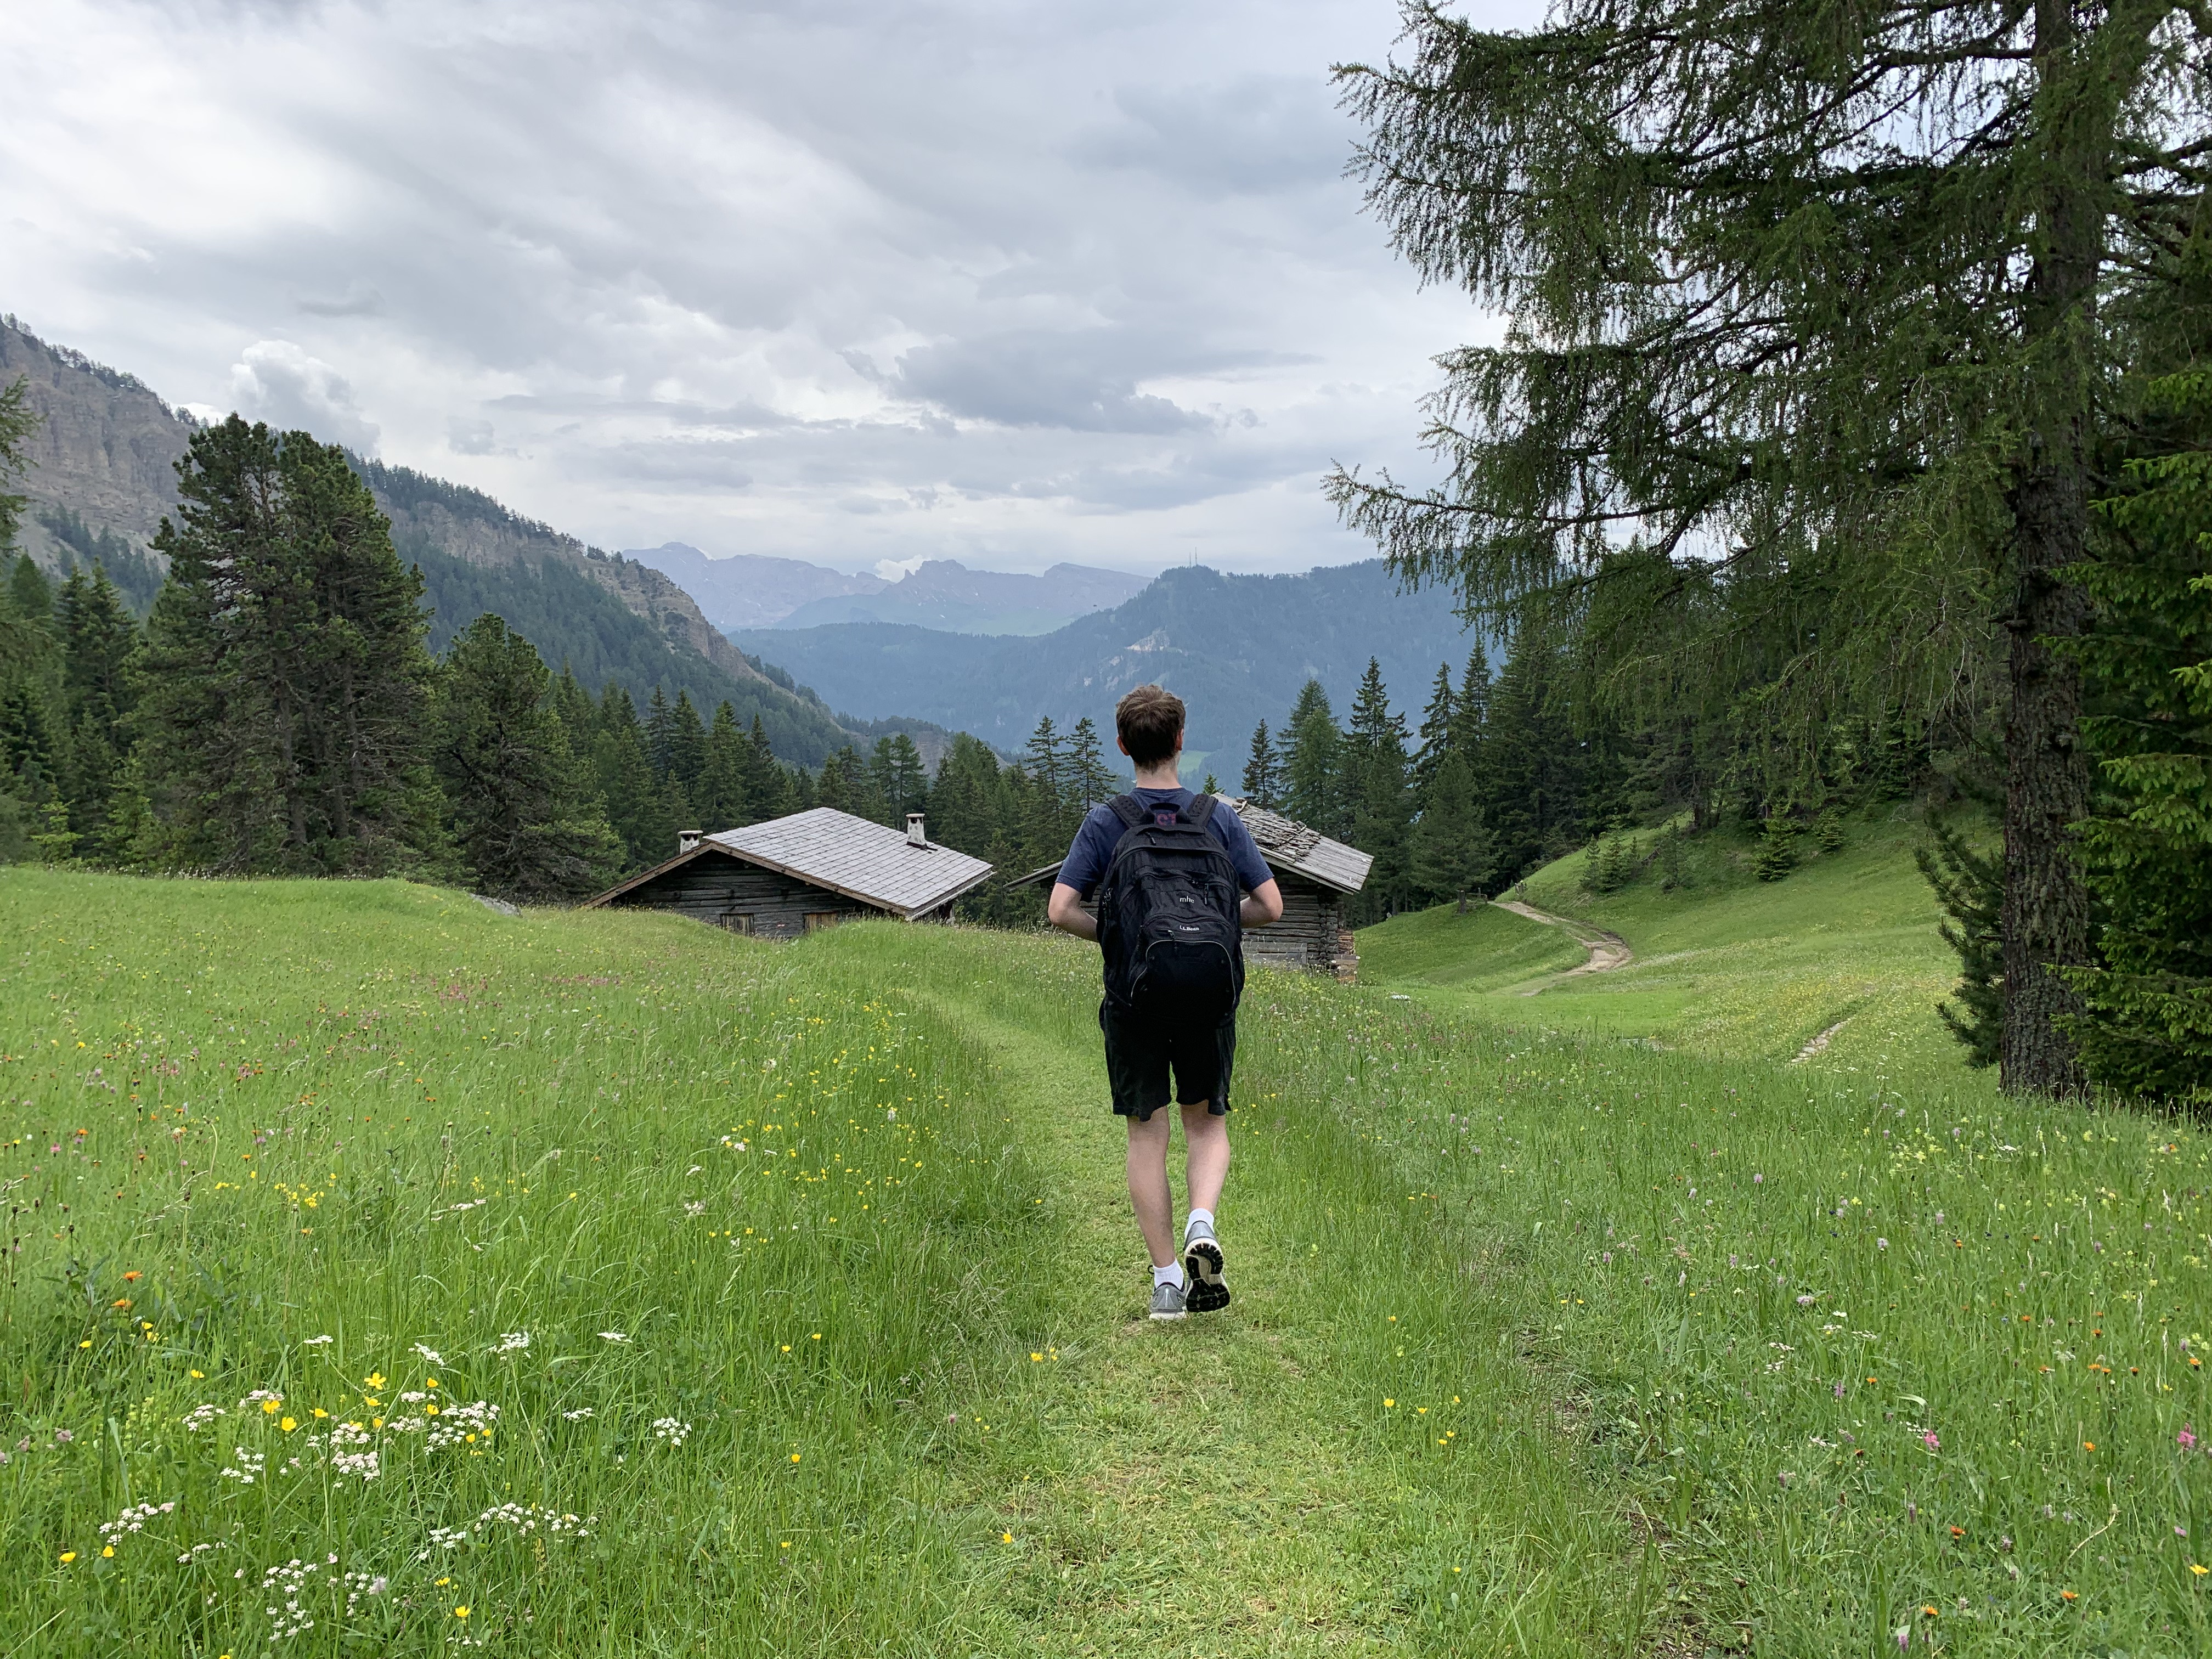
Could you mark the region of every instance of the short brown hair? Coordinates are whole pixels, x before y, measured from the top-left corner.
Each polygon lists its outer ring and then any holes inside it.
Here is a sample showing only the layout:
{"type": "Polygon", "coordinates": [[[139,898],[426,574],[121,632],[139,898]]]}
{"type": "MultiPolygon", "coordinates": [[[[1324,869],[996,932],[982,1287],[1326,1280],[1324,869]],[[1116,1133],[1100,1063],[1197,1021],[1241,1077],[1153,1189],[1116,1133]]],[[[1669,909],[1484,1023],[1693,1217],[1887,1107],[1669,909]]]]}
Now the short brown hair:
{"type": "Polygon", "coordinates": [[[1139,767],[1154,766],[1171,757],[1185,724],[1186,708],[1182,700],[1157,684],[1146,684],[1130,690],[1117,703],[1115,714],[1118,737],[1132,760],[1139,767]]]}

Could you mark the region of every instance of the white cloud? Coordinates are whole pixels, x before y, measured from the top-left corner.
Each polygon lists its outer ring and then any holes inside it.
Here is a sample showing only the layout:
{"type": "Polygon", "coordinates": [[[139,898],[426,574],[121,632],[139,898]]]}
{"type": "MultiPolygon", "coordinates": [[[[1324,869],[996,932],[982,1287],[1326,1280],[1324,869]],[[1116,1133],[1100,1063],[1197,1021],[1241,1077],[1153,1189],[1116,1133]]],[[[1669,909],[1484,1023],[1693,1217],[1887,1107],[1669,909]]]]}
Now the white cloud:
{"type": "Polygon", "coordinates": [[[625,6],[611,0],[274,0],[208,5],[53,0],[10,18],[10,102],[0,149],[0,307],[186,402],[284,420],[472,484],[596,543],[781,553],[855,568],[935,557],[1036,570],[1060,560],[1150,569],[1196,557],[1232,568],[1291,568],[1364,556],[1315,488],[1332,459],[1418,468],[1416,398],[1437,380],[1431,355],[1486,331],[1459,297],[1418,289],[1340,173],[1355,134],[1327,82],[1332,61],[1382,56],[1397,25],[1390,0],[851,0],[625,6]]]}
{"type": "Polygon", "coordinates": [[[288,341],[264,340],[248,346],[230,371],[231,404],[238,412],[280,429],[307,429],[325,441],[340,441],[364,454],[374,454],[380,428],[362,416],[348,380],[333,368],[288,341]]]}

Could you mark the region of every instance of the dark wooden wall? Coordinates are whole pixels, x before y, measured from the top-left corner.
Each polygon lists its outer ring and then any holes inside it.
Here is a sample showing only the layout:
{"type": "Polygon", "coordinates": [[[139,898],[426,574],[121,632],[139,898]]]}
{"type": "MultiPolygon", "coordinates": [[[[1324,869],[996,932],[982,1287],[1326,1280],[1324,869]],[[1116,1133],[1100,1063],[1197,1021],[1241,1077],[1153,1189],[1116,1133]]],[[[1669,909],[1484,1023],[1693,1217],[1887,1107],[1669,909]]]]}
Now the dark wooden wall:
{"type": "Polygon", "coordinates": [[[1273,926],[1245,933],[1244,954],[1248,963],[1326,973],[1347,982],[1355,976],[1358,959],[1351,930],[1346,924],[1340,896],[1334,890],[1297,876],[1278,873],[1277,880],[1284,898],[1284,915],[1273,926]]]}
{"type": "Polygon", "coordinates": [[[793,939],[806,931],[809,915],[845,918],[886,914],[849,897],[711,850],[610,901],[611,904],[666,910],[763,938],[793,939]]]}

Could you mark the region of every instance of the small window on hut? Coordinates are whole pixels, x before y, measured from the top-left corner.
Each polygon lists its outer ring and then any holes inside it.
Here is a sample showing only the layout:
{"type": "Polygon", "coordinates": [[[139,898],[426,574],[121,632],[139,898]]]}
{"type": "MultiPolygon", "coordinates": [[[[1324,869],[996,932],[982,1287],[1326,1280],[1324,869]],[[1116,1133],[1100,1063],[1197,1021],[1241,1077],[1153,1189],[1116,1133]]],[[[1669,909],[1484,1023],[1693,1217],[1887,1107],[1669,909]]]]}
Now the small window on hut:
{"type": "Polygon", "coordinates": [[[750,934],[755,933],[757,919],[753,913],[729,913],[721,917],[721,925],[729,930],[738,933],[750,934]]]}
{"type": "Polygon", "coordinates": [[[833,911],[818,911],[805,914],[804,923],[805,932],[810,933],[834,927],[844,919],[842,913],[833,911]]]}

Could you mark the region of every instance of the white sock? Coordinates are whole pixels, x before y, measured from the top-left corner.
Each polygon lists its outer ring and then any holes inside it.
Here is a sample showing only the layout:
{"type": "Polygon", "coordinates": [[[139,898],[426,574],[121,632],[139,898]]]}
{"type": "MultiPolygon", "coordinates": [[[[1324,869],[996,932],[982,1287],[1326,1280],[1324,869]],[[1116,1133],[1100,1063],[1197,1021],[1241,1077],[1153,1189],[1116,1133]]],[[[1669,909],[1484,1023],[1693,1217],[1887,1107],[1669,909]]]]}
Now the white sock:
{"type": "Polygon", "coordinates": [[[1153,1267],[1152,1270],[1153,1285],[1157,1288],[1163,1284],[1172,1284],[1180,1288],[1183,1286],[1185,1282],[1183,1268],[1178,1261],[1165,1267],[1153,1267]]]}
{"type": "Polygon", "coordinates": [[[1188,1213],[1186,1222],[1185,1237],[1188,1241],[1192,1227],[1202,1221],[1210,1228],[1213,1226],[1214,1218],[1212,1211],[1202,1208],[1194,1208],[1188,1213]]]}

